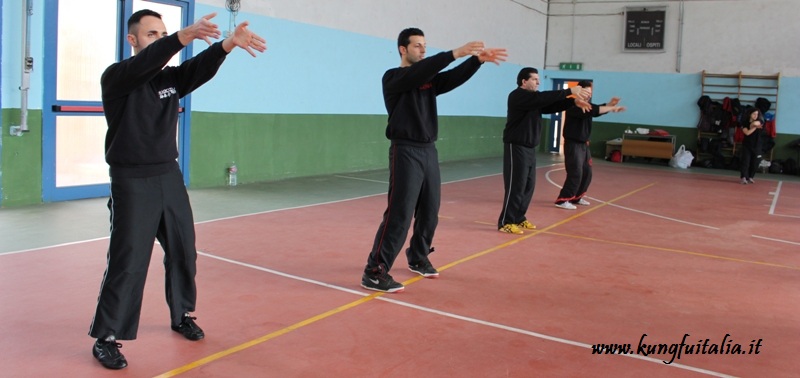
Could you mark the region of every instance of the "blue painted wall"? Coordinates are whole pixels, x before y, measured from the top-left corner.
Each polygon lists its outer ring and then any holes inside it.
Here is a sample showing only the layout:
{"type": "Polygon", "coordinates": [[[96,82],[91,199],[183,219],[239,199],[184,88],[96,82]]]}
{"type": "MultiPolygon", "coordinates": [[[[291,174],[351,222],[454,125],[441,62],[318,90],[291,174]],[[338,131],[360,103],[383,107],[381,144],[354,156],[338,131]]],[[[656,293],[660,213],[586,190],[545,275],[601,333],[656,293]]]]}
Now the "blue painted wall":
{"type": "MultiPolygon", "coordinates": [[[[268,51],[254,59],[241,50],[233,52],[214,80],[194,93],[193,110],[213,112],[293,114],[386,114],[382,99],[380,81],[385,70],[400,64],[394,41],[258,15],[239,13],[238,20],[249,20],[251,29],[268,40],[268,51]]],[[[553,78],[592,79],[595,83],[595,100],[602,101],[613,96],[620,96],[629,110],[624,113],[607,115],[603,121],[643,125],[694,128],[700,114],[695,102],[702,92],[700,73],[680,74],[612,72],[600,71],[541,71],[543,79],[541,89],[551,89],[553,78]]],[[[516,74],[522,66],[513,64],[487,64],[465,85],[439,99],[440,115],[464,115],[505,117],[506,96],[515,86],[516,74]]],[[[778,125],[780,133],[800,134],[800,112],[793,110],[800,108],[800,77],[782,77],[781,83],[778,125]]],[[[224,9],[197,4],[197,15],[216,11],[224,15],[224,9]]],[[[429,46],[428,55],[456,46],[429,46]]],[[[196,42],[195,51],[203,51],[204,43],[196,42]]]]}

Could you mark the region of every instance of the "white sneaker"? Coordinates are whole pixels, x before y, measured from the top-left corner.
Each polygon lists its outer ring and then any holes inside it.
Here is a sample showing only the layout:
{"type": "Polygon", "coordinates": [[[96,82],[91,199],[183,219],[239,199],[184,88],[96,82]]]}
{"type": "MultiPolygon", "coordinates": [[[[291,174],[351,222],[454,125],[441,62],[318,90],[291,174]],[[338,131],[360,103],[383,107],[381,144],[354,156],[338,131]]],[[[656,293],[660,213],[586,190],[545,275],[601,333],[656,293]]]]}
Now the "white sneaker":
{"type": "Polygon", "coordinates": [[[741,178],[741,184],[748,184],[748,180],[745,178],[741,178]]]}
{"type": "Polygon", "coordinates": [[[559,208],[569,210],[574,210],[578,208],[569,202],[564,202],[562,203],[556,203],[555,206],[559,208]]]}
{"type": "Polygon", "coordinates": [[[575,204],[583,206],[589,206],[590,204],[591,203],[585,200],[586,199],[581,198],[577,203],[573,203],[575,204]]]}

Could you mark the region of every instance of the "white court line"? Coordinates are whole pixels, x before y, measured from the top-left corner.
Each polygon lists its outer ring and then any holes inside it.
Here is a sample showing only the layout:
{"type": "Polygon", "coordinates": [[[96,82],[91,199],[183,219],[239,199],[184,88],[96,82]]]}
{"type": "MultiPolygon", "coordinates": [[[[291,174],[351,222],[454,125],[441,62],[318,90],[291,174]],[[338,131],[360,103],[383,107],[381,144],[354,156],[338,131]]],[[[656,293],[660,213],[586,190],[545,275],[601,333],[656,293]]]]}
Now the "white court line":
{"type": "MultiPolygon", "coordinates": [[[[377,196],[384,195],[387,193],[385,192],[374,194],[337,200],[290,207],[281,208],[251,213],[241,214],[233,216],[218,218],[197,222],[194,225],[209,223],[223,220],[227,220],[282,211],[292,210],[337,203],[350,201],[377,196]]],[[[71,245],[101,240],[110,238],[106,236],[104,237],[51,245],[40,247],[14,251],[4,252],[0,253],[0,257],[7,255],[37,251],[71,245]]],[[[484,178],[499,175],[497,174],[491,174],[475,177],[450,181],[442,183],[442,185],[484,178]]],[[[352,177],[334,175],[337,177],[348,178],[369,181],[373,180],[360,179],[352,177]]],[[[555,166],[561,163],[540,166],[536,169],[555,166]]],[[[375,182],[388,184],[388,182],[376,181],[375,182]]]]}
{"type": "Polygon", "coordinates": [[[777,205],[777,202],[779,198],[782,185],[783,181],[778,181],[778,184],[775,192],[771,192],[769,193],[773,195],[773,200],[769,211],[769,215],[791,218],[796,218],[800,219],[800,216],[790,215],[779,214],[775,214],[775,209],[777,205]]]}
{"type": "Polygon", "coordinates": [[[52,245],[47,246],[15,251],[5,252],[0,252],[0,257],[7,255],[17,254],[21,253],[38,251],[53,248],[86,243],[107,239],[109,239],[109,236],[105,236],[105,237],[69,242],[52,245]]]}
{"type": "MultiPolygon", "coordinates": [[[[473,180],[500,175],[502,175],[503,172],[485,175],[450,181],[442,183],[443,185],[448,184],[461,182],[473,180]]],[[[389,184],[389,181],[383,181],[367,179],[349,176],[339,175],[333,175],[336,177],[357,180],[389,184]]],[[[536,169],[545,168],[561,165],[564,163],[554,163],[547,165],[537,166],[536,169]]]]}
{"type": "Polygon", "coordinates": [[[790,244],[800,246],[800,243],[796,242],[789,241],[780,239],[772,238],[761,236],[755,235],[751,235],[752,237],[761,239],[773,241],[790,244]]]}
{"type": "Polygon", "coordinates": [[[333,175],[333,177],[355,180],[371,182],[378,183],[387,184],[388,186],[389,182],[387,181],[376,180],[370,179],[360,178],[356,177],[340,175],[333,175]]]}
{"type": "Polygon", "coordinates": [[[780,217],[795,218],[800,219],[800,216],[791,215],[777,214],[771,214],[774,216],[780,217]]]}
{"type": "MultiPolygon", "coordinates": [[[[381,192],[375,194],[330,201],[290,207],[269,210],[265,211],[243,214],[227,217],[213,219],[194,223],[197,224],[201,224],[225,220],[235,219],[237,218],[270,213],[311,207],[331,204],[352,201],[377,196],[385,195],[388,192],[381,192]]],[[[486,175],[469,178],[450,181],[441,183],[443,185],[479,179],[499,175],[497,174],[492,174],[490,175],[486,175]]],[[[350,177],[337,175],[336,177],[356,179],[357,180],[370,181],[388,184],[388,182],[355,178],[356,177],[350,177]]],[[[543,167],[549,167],[557,164],[552,164],[554,165],[542,166],[543,167]]]]}
{"type": "Polygon", "coordinates": [[[777,205],[778,200],[780,196],[781,186],[782,188],[783,181],[779,181],[775,192],[770,192],[773,196],[773,200],[769,211],[769,215],[783,217],[792,218],[796,218],[800,219],[800,216],[789,215],[779,214],[775,214],[775,209],[777,205]]]}
{"type": "MultiPolygon", "coordinates": [[[[594,197],[588,196],[586,197],[598,202],[607,204],[607,205],[630,211],[662,219],[685,224],[715,230],[719,230],[719,228],[702,224],[695,223],[674,218],[664,216],[644,211],[623,206],[613,203],[609,203],[594,197]]],[[[550,177],[550,173],[556,171],[563,170],[566,168],[561,168],[548,171],[545,175],[547,181],[559,188],[563,188],[553,181],[550,177]]]]}
{"type": "MultiPolygon", "coordinates": [[[[438,315],[515,333],[582,348],[592,350],[592,345],[547,335],[518,328],[455,314],[417,305],[379,295],[375,299],[414,309],[438,315]]],[[[237,265],[277,275],[283,277],[308,283],[364,297],[369,296],[373,294],[347,288],[274,270],[267,268],[198,251],[198,255],[202,255],[211,258],[237,265]]],[[[660,359],[633,354],[616,354],[615,356],[627,357],[655,363],[664,366],[676,368],[719,377],[733,377],[733,376],[713,371],[675,363],[667,365],[660,359]]],[[[609,356],[609,355],[601,354],[596,357],[609,356]]]]}
{"type": "MultiPolygon", "coordinates": [[[[243,214],[227,217],[213,219],[194,223],[197,224],[201,224],[214,222],[222,220],[227,220],[239,218],[276,212],[306,208],[317,206],[332,204],[351,201],[377,196],[385,195],[388,192],[382,192],[374,194],[336,200],[305,205],[301,205],[292,207],[281,208],[258,212],[243,214]]],[[[442,183],[443,185],[478,179],[488,177],[495,176],[498,174],[487,175],[450,181],[442,183]]],[[[352,178],[358,180],[378,182],[388,184],[388,182],[362,179],[356,178],[352,178]]],[[[342,176],[337,176],[335,177],[348,178],[352,177],[342,176]]]]}
{"type": "Polygon", "coordinates": [[[212,219],[194,223],[197,224],[202,224],[225,220],[247,217],[251,216],[283,211],[299,209],[325,205],[338,203],[351,201],[366,198],[387,194],[384,191],[383,193],[379,193],[337,200],[301,205],[290,207],[280,208],[257,212],[249,213],[226,217],[212,219]]]}
{"type": "Polygon", "coordinates": [[[769,193],[773,195],[773,199],[769,212],[770,215],[774,215],[775,208],[777,204],[778,199],[780,195],[780,192],[783,181],[779,181],[776,189],[775,192],[771,192],[769,193]]]}

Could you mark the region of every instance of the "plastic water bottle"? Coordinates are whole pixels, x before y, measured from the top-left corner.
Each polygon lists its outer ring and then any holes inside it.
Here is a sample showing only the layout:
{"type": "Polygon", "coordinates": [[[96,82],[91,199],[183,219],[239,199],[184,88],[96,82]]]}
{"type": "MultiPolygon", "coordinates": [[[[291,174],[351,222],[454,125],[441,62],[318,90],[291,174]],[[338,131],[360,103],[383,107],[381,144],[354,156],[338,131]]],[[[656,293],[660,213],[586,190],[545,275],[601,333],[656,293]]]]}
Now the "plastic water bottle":
{"type": "Polygon", "coordinates": [[[228,169],[228,186],[237,186],[238,184],[238,179],[237,177],[238,169],[235,163],[232,163],[228,169]]]}

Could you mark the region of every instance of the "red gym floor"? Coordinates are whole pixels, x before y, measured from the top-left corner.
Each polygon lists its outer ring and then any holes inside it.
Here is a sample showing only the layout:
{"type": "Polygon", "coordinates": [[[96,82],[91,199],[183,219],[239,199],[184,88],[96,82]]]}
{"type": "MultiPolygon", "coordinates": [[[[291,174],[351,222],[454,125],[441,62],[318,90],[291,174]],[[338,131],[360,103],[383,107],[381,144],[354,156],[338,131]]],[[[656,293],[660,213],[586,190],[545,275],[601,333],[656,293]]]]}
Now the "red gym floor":
{"type": "Polygon", "coordinates": [[[190,342],[170,330],[164,295],[160,247],[155,247],[148,280],[138,340],[121,342],[130,366],[120,371],[105,370],[91,355],[92,340],[87,334],[105,264],[107,238],[0,255],[0,336],[0,375],[9,377],[62,376],[150,377],[155,376],[220,377],[583,377],[587,376],[660,377],[722,376],[791,377],[800,370],[800,232],[800,183],[765,174],[752,185],[739,185],[737,177],[597,162],[588,199],[592,205],[571,212],[552,206],[564,177],[563,165],[540,166],[534,198],[528,216],[539,229],[522,235],[501,234],[495,228],[502,195],[502,176],[492,175],[443,184],[439,226],[431,259],[442,275],[437,279],[422,279],[407,270],[402,251],[391,274],[407,286],[401,294],[378,294],[359,287],[361,272],[387,200],[383,194],[197,223],[198,277],[197,323],[207,332],[204,341],[190,342]],[[630,354],[594,354],[595,344],[631,344],[630,354]]]}

